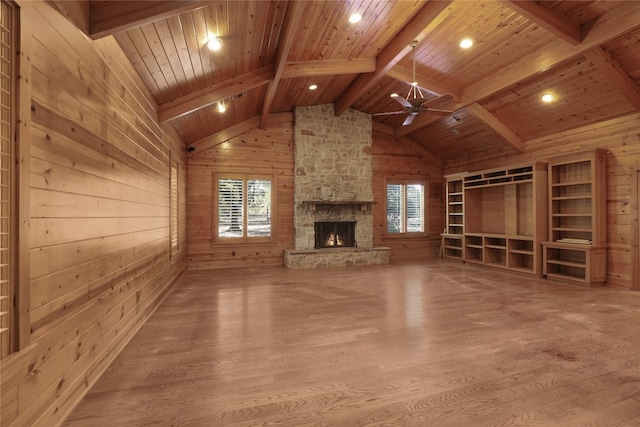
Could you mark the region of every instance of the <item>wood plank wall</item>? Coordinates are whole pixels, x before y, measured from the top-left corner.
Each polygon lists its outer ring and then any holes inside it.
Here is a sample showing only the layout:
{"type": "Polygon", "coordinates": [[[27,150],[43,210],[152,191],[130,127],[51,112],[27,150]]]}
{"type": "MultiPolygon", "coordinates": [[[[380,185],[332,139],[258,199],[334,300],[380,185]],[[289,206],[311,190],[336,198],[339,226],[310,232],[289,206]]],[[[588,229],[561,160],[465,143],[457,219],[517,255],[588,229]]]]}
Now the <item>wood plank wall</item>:
{"type": "MultiPolygon", "coordinates": [[[[29,344],[1,362],[1,426],[56,426],[63,419],[158,305],[186,267],[186,234],[184,218],[180,230],[180,251],[170,256],[170,161],[186,164],[185,146],[173,129],[157,123],[157,106],[113,39],[92,42],[47,3],[36,1],[21,1],[22,59],[20,104],[30,117],[21,117],[21,144],[31,151],[24,163],[30,183],[21,195],[28,202],[30,231],[19,236],[20,244],[28,247],[29,262],[20,281],[28,286],[28,313],[26,325],[29,344]]],[[[181,217],[185,218],[186,174],[183,166],[180,182],[181,217]]],[[[81,7],[79,3],[59,2],[68,8],[81,7]]]]}
{"type": "Polygon", "coordinates": [[[375,126],[373,134],[373,190],[375,203],[374,208],[374,246],[386,246],[391,248],[390,255],[390,260],[395,261],[436,256],[440,245],[440,235],[444,229],[444,187],[442,169],[444,164],[435,157],[428,157],[418,152],[409,144],[394,139],[389,133],[384,131],[384,126],[375,126]],[[386,197],[385,178],[412,179],[427,181],[428,193],[427,208],[427,237],[402,238],[387,236],[385,232],[386,222],[385,201],[386,197]]]}
{"type": "MultiPolygon", "coordinates": [[[[294,167],[293,117],[290,113],[271,116],[266,131],[250,127],[251,121],[247,122],[247,131],[223,143],[190,157],[188,161],[188,256],[189,268],[212,268],[282,264],[283,250],[294,248],[293,202],[294,167]],[[245,245],[241,244],[215,244],[212,239],[213,189],[214,175],[221,172],[230,173],[261,173],[274,174],[277,178],[277,227],[276,240],[270,244],[245,245]]],[[[426,158],[384,132],[373,132],[373,145],[374,198],[377,202],[374,208],[374,245],[391,247],[390,259],[395,260],[436,255],[440,244],[440,234],[444,228],[442,163],[426,158]],[[385,238],[384,177],[424,179],[429,182],[428,237],[404,239],[400,238],[385,238]]]]}
{"type": "Polygon", "coordinates": [[[282,265],[283,249],[292,248],[294,244],[293,209],[294,198],[293,187],[294,150],[293,139],[293,113],[286,113],[271,116],[265,130],[250,125],[253,121],[247,121],[247,130],[188,159],[188,195],[187,208],[188,262],[189,268],[216,268],[263,265],[282,265]],[[273,175],[275,179],[273,194],[277,197],[275,205],[276,219],[274,241],[269,243],[243,244],[218,243],[214,241],[212,233],[214,205],[213,200],[214,180],[217,173],[244,173],[273,175]]]}
{"type": "Polygon", "coordinates": [[[515,163],[527,162],[533,159],[543,161],[549,157],[599,148],[608,149],[607,162],[608,256],[608,273],[607,284],[614,287],[631,288],[632,256],[632,224],[635,219],[631,207],[631,169],[640,167],[640,114],[635,114],[545,137],[526,141],[526,152],[516,156],[506,157],[498,153],[486,152],[482,156],[462,157],[446,163],[445,174],[461,171],[473,171],[515,163]]]}

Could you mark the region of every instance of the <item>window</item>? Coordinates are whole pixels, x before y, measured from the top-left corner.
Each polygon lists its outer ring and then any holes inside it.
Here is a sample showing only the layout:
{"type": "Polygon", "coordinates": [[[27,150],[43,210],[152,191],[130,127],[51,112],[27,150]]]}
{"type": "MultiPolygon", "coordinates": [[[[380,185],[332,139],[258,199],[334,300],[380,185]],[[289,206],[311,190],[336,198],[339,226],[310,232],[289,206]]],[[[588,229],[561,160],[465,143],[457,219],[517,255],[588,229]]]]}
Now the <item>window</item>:
{"type": "Polygon", "coordinates": [[[171,256],[175,255],[179,250],[179,164],[176,162],[172,162],[170,173],[170,238],[171,256]]]}
{"type": "Polygon", "coordinates": [[[17,7],[14,3],[2,1],[0,5],[0,147],[0,358],[14,352],[17,328],[15,318],[15,280],[12,269],[14,264],[13,259],[13,192],[13,138],[15,127],[16,108],[15,103],[15,62],[17,46],[17,7]]]}
{"type": "Polygon", "coordinates": [[[425,233],[425,186],[424,182],[406,181],[388,181],[386,187],[387,229],[387,233],[396,234],[425,233]]]}
{"type": "Polygon", "coordinates": [[[272,232],[272,177],[266,176],[231,175],[227,176],[220,176],[217,181],[217,193],[216,228],[218,241],[229,239],[252,241],[271,240],[272,232]]]}

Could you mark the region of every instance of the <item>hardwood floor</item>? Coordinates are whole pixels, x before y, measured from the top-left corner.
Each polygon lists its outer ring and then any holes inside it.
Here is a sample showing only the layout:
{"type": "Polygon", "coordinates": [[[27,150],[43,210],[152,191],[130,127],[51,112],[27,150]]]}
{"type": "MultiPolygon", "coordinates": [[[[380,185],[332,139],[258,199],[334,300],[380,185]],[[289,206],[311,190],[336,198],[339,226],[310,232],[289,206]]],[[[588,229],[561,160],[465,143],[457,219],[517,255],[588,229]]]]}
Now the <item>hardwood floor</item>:
{"type": "Polygon", "coordinates": [[[68,418],[66,426],[453,426],[640,426],[640,293],[610,288],[583,288],[436,259],[425,263],[303,271],[272,268],[239,271],[197,270],[187,272],[168,297],[68,418]]]}

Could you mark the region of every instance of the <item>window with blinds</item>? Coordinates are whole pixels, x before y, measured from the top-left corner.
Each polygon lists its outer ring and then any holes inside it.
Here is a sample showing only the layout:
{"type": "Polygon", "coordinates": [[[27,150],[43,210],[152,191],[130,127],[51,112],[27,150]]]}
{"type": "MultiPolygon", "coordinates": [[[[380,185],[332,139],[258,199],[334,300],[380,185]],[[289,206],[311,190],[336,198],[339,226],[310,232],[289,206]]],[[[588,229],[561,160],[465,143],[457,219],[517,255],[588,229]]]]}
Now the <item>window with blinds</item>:
{"type": "Polygon", "coordinates": [[[14,61],[17,41],[17,5],[3,0],[0,4],[0,152],[0,356],[4,357],[13,351],[13,341],[15,329],[14,320],[14,290],[12,268],[12,190],[12,167],[13,161],[12,136],[14,132],[15,120],[15,77],[14,73],[15,65],[14,61]]]}
{"type": "Polygon", "coordinates": [[[422,182],[413,182],[395,181],[386,183],[387,232],[392,234],[415,233],[425,233],[425,184],[422,182]]]}
{"type": "Polygon", "coordinates": [[[217,208],[216,225],[218,239],[244,239],[249,240],[270,239],[272,235],[272,177],[257,177],[242,175],[237,175],[232,177],[220,177],[217,182],[217,200],[218,204],[217,208]]]}
{"type": "Polygon", "coordinates": [[[176,162],[172,164],[170,174],[170,235],[171,255],[173,255],[179,251],[179,164],[176,162]]]}

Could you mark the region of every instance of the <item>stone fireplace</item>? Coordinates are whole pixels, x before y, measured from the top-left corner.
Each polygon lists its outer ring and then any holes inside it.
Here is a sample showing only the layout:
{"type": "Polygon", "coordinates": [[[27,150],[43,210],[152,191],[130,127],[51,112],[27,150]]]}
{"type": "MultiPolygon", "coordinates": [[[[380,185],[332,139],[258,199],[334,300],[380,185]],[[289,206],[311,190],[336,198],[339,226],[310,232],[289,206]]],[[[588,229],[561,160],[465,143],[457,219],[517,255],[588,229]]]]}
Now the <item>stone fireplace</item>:
{"type": "Polygon", "coordinates": [[[389,248],[373,247],[372,139],[372,124],[370,115],[349,109],[337,118],[334,114],[333,104],[317,106],[299,107],[295,109],[294,141],[295,145],[294,210],[295,248],[284,252],[284,264],[290,268],[309,268],[348,265],[388,264],[389,248]],[[317,228],[318,223],[352,223],[353,237],[349,245],[318,245],[317,228]]]}

